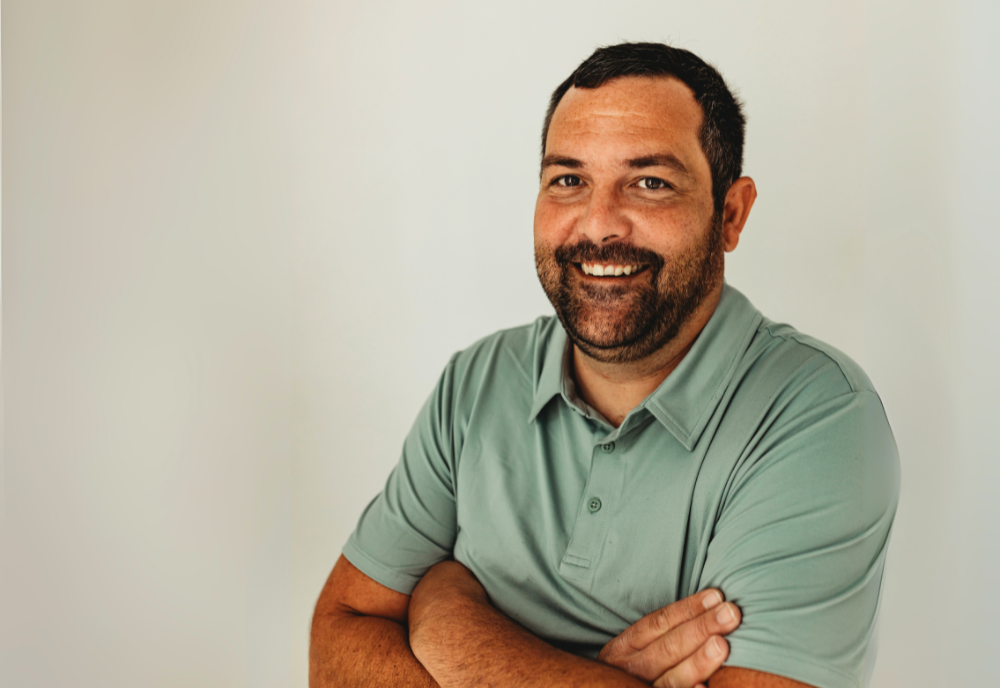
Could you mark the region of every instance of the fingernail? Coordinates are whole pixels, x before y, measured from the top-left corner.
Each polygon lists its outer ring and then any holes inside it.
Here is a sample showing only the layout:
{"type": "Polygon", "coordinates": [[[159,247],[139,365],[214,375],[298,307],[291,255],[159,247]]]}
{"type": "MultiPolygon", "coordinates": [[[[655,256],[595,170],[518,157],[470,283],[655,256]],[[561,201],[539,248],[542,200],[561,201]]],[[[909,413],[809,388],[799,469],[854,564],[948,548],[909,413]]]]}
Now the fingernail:
{"type": "Polygon", "coordinates": [[[727,604],[718,610],[716,617],[718,622],[721,624],[728,625],[737,619],[731,605],[727,604]]]}
{"type": "Polygon", "coordinates": [[[716,659],[722,655],[724,650],[721,639],[717,637],[714,637],[707,642],[706,652],[709,658],[716,659]]]}
{"type": "Polygon", "coordinates": [[[722,595],[717,591],[713,591],[703,599],[703,604],[705,609],[709,610],[715,607],[722,602],[722,595]]]}

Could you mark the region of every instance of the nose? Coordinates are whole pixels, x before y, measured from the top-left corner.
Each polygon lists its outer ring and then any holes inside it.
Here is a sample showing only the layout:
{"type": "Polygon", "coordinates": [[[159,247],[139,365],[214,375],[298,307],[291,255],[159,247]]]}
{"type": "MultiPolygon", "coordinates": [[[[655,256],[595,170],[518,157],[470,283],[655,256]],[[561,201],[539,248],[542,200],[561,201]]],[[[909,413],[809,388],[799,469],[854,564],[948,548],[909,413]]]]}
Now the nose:
{"type": "Polygon", "coordinates": [[[627,238],[631,233],[632,227],[631,222],[622,211],[621,202],[615,189],[598,189],[591,194],[585,211],[578,221],[577,230],[579,234],[586,237],[596,244],[627,238]]]}

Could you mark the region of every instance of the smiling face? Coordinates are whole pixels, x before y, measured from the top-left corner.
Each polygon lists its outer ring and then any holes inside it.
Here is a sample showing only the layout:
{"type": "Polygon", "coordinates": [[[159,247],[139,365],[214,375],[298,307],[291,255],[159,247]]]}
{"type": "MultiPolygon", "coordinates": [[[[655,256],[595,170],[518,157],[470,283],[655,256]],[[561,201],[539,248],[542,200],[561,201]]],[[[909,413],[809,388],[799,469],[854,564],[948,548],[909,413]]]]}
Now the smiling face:
{"type": "Polygon", "coordinates": [[[672,77],[623,77],[593,89],[571,88],[556,107],[548,132],[534,223],[535,255],[540,281],[572,341],[588,356],[606,363],[630,363],[643,360],[669,343],[711,292],[721,288],[724,259],[722,216],[713,212],[711,172],[699,138],[703,112],[686,84],[672,77]]]}

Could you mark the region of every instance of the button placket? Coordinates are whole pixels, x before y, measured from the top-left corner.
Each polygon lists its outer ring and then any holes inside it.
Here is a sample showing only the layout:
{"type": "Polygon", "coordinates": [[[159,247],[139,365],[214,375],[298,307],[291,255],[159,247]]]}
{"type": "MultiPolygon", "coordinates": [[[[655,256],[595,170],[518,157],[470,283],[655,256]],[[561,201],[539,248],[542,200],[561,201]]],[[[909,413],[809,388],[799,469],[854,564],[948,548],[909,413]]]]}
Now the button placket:
{"type": "Polygon", "coordinates": [[[609,500],[620,493],[622,476],[620,464],[614,453],[615,445],[612,441],[593,446],[591,471],[583,494],[570,541],[560,566],[560,572],[564,578],[577,580],[583,582],[593,576],[592,564],[599,558],[610,521],[609,500]]]}

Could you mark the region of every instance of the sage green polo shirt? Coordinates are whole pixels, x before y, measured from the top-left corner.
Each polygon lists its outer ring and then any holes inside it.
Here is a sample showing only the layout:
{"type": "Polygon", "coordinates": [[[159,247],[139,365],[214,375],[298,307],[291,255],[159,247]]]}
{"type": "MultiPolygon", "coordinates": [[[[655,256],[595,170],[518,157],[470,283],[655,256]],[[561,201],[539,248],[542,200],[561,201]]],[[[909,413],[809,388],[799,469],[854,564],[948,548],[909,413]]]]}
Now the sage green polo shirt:
{"type": "Polygon", "coordinates": [[[679,366],[615,429],[577,397],[567,366],[570,343],[557,317],[541,317],[530,325],[493,334],[452,357],[405,441],[402,456],[383,490],[366,509],[342,553],[364,574],[393,589],[408,595],[429,567],[452,556],[475,574],[499,609],[554,645],[588,657],[645,614],[708,587],[717,587],[743,610],[743,624],[728,637],[732,649],[727,664],[778,674],[822,688],[866,686],[874,658],[874,631],[887,545],[898,497],[899,473],[895,443],[879,398],[860,366],[835,349],[765,317],[738,291],[726,285],[713,315],[679,366]]]}

